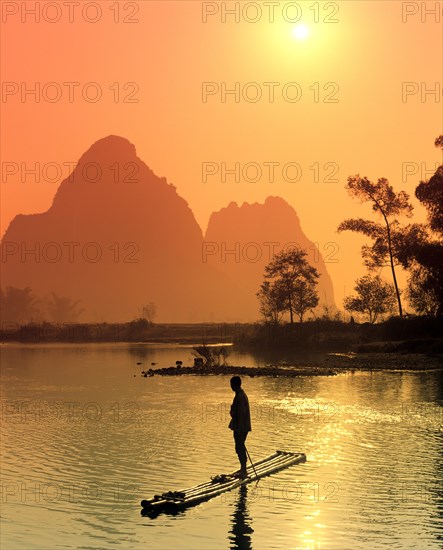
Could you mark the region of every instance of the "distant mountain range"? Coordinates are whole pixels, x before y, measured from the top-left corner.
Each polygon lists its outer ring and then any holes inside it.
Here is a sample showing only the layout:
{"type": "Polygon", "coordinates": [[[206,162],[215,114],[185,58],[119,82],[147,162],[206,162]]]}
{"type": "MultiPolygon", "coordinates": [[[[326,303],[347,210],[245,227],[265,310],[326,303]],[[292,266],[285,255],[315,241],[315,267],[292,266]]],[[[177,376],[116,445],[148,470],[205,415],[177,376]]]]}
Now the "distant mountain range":
{"type": "Polygon", "coordinates": [[[11,286],[20,288],[31,287],[35,295],[44,301],[53,291],[59,296],[81,301],[80,306],[85,309],[80,320],[94,322],[126,321],[133,318],[142,304],[155,302],[158,322],[190,322],[255,321],[259,316],[256,294],[263,278],[264,267],[275,252],[294,243],[308,252],[308,259],[321,274],[318,287],[321,303],[335,305],[331,280],[318,248],[303,233],[296,211],[280,197],[268,197],[264,204],[244,204],[240,206],[233,202],[211,215],[205,237],[186,201],[178,195],[174,186],[158,176],[137,156],[134,145],[122,137],[109,136],[96,142],[82,156],[72,174],[60,184],[50,208],[42,214],[17,215],[10,224],[2,240],[2,289],[11,286]]]}

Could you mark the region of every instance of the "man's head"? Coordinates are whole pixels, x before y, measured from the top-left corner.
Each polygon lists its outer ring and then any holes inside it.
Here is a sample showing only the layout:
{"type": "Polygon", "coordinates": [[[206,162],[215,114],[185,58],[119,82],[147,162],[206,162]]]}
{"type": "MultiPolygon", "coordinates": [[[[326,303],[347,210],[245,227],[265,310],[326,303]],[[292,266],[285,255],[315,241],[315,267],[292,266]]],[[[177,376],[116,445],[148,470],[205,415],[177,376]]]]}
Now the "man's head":
{"type": "Polygon", "coordinates": [[[231,386],[232,390],[236,392],[237,391],[241,388],[241,378],[238,376],[233,376],[230,381],[231,386]]]}

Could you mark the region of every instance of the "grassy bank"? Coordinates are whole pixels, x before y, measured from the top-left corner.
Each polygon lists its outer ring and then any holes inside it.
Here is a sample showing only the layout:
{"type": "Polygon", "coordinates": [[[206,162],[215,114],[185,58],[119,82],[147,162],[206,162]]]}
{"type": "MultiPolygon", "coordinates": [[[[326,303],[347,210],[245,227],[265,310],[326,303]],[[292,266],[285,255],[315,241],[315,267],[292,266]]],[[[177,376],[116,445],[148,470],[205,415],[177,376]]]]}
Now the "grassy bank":
{"type": "Polygon", "coordinates": [[[443,320],[421,317],[404,318],[393,318],[382,323],[374,324],[344,323],[340,321],[317,320],[309,322],[280,325],[225,323],[175,324],[150,324],[143,319],[125,323],[66,323],[62,324],[42,323],[31,323],[25,324],[3,323],[0,333],[1,342],[46,343],[143,342],[147,343],[210,344],[233,342],[238,349],[267,351],[277,348],[291,352],[305,351],[378,353],[443,355],[443,320]]]}
{"type": "Polygon", "coordinates": [[[387,353],[412,353],[443,354],[443,320],[421,317],[401,318],[392,318],[382,323],[374,324],[345,323],[338,321],[317,320],[311,322],[280,325],[255,325],[252,330],[248,330],[240,340],[239,344],[248,348],[265,349],[279,347],[295,350],[314,350],[344,352],[387,353]]]}
{"type": "Polygon", "coordinates": [[[171,323],[151,324],[141,319],[126,323],[65,323],[61,324],[45,323],[29,323],[25,324],[3,323],[0,333],[1,342],[47,343],[55,343],[59,342],[68,343],[133,342],[160,343],[204,344],[209,343],[227,343],[237,341],[242,338],[244,331],[248,331],[253,325],[217,323],[175,324],[171,323]]]}

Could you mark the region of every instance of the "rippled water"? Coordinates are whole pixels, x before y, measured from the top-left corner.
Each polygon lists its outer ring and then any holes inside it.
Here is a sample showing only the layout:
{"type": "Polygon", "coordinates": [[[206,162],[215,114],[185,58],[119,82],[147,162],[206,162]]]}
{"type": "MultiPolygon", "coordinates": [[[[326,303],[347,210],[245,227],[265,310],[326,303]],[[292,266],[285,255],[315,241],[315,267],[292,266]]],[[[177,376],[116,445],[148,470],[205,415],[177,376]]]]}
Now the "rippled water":
{"type": "MultiPolygon", "coordinates": [[[[258,460],[279,449],[305,452],[307,462],[202,504],[177,515],[141,518],[139,501],[162,491],[183,489],[206,480],[213,475],[238,469],[231,431],[227,427],[232,394],[228,377],[140,377],[140,371],[157,362],[156,368],[173,364],[177,358],[191,364],[192,347],[87,344],[47,346],[2,345],[2,512],[1,549],[26,548],[223,549],[227,548],[280,549],[443,548],[443,393],[441,373],[354,373],[334,377],[244,378],[244,386],[251,404],[253,430],[246,442],[253,460],[258,460]]],[[[244,355],[232,358],[235,364],[257,364],[257,359],[244,355]]]]}

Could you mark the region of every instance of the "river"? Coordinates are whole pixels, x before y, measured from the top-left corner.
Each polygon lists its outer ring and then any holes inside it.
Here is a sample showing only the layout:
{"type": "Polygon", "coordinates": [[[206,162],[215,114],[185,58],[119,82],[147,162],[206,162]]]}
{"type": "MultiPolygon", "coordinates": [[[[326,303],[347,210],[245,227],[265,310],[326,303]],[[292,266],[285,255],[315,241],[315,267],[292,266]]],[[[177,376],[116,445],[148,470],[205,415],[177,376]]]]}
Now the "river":
{"type": "MultiPolygon", "coordinates": [[[[174,365],[177,359],[192,365],[192,347],[167,345],[94,344],[39,345],[2,344],[1,389],[2,414],[1,453],[2,510],[1,549],[95,549],[108,548],[164,550],[171,549],[260,549],[327,550],[400,548],[441,549],[443,544],[443,397],[442,372],[357,372],[328,377],[268,378],[244,378],[243,385],[251,403],[252,429],[246,443],[252,459],[257,461],[279,449],[306,453],[307,461],[173,516],[161,515],[154,519],[140,517],[140,500],[168,490],[179,490],[203,482],[216,474],[230,472],[238,468],[231,431],[227,428],[233,395],[227,376],[140,377],[141,370],[174,365]]],[[[231,353],[231,364],[261,365],[257,356],[231,353]]]]}

